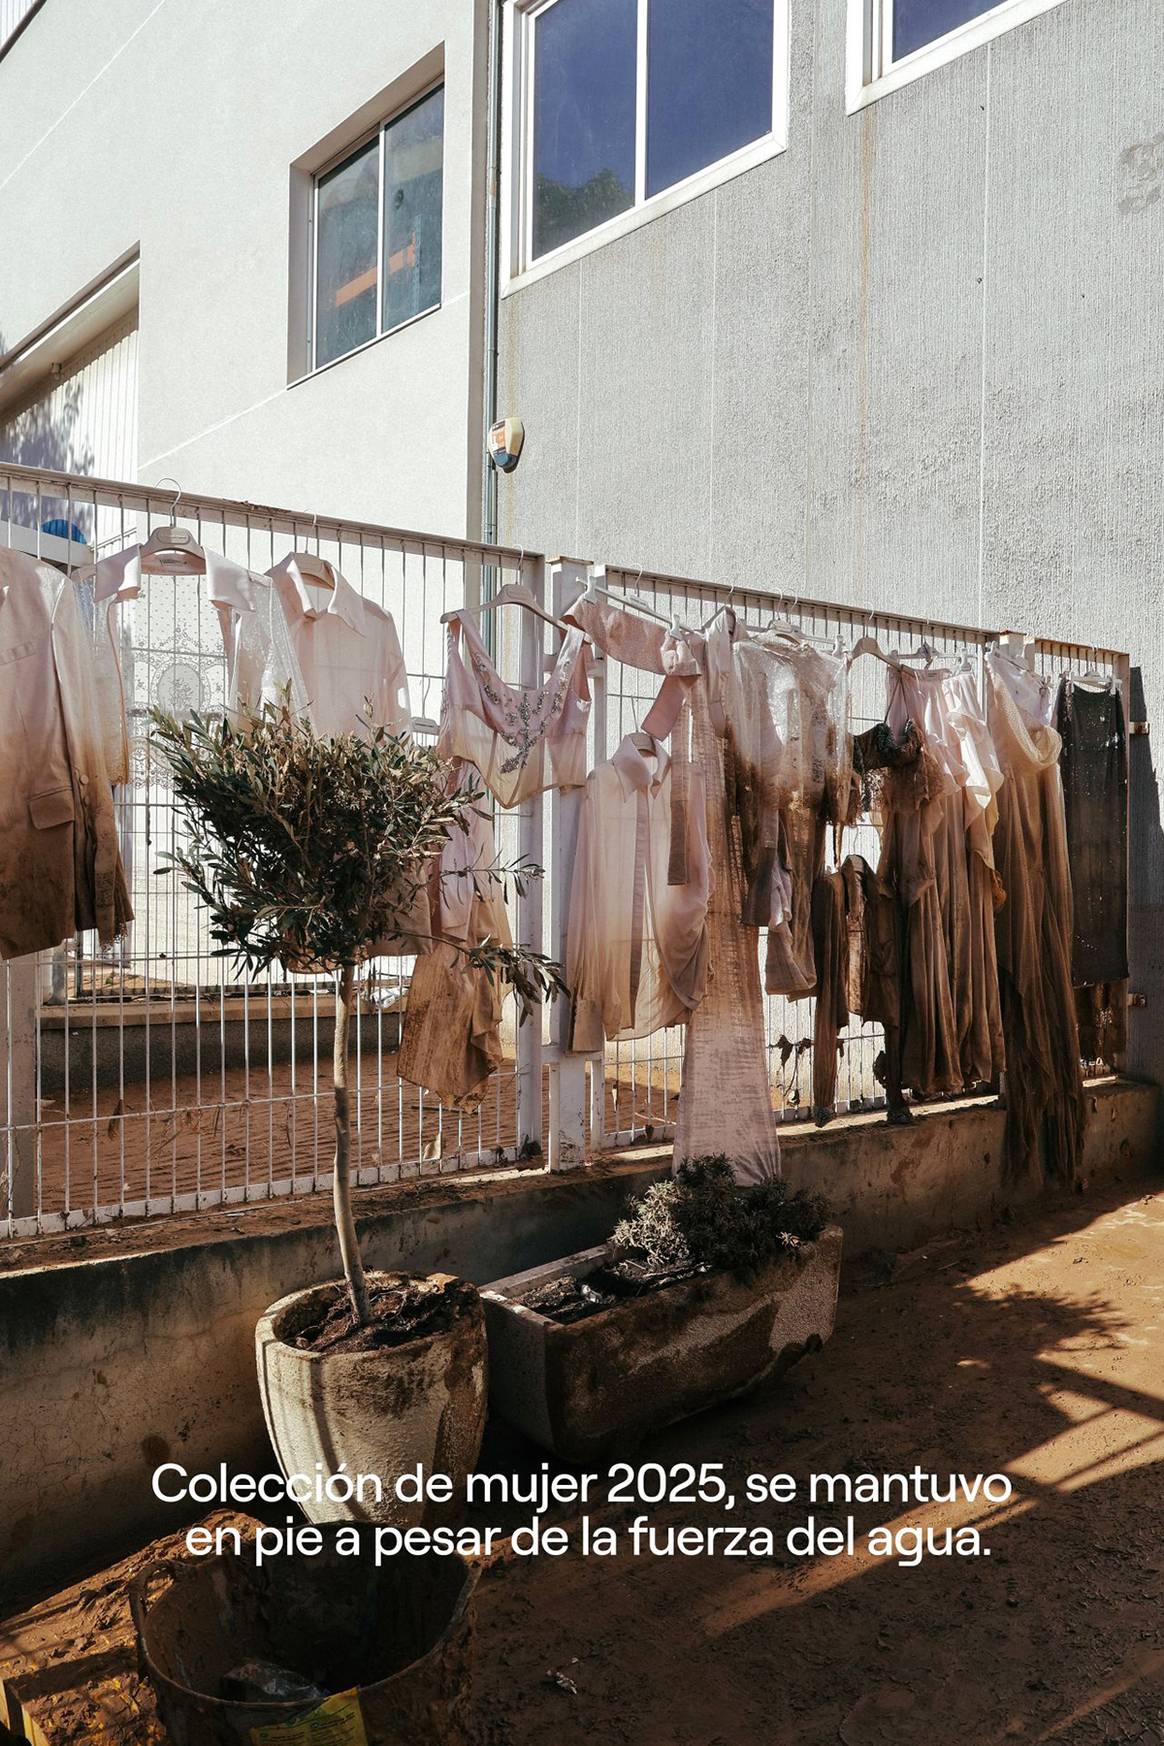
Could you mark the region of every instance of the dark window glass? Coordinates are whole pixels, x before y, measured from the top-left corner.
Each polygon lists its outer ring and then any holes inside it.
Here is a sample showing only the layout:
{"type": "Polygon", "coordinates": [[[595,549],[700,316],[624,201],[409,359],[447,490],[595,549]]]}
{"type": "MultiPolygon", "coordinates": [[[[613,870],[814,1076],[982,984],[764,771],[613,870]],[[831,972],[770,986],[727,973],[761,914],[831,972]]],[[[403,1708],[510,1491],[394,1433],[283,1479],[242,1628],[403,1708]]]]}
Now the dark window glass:
{"type": "Polygon", "coordinates": [[[540,256],[629,208],[634,202],[637,11],[636,0],[557,0],[534,24],[533,256],[540,256]]]}
{"type": "Polygon", "coordinates": [[[1000,0],[895,0],[893,27],[893,59],[899,60],[973,19],[995,9],[1000,0]]]}
{"type": "Polygon", "coordinates": [[[768,0],[648,0],[647,147],[646,194],[652,196],[772,131],[774,3],[768,0]]]}
{"type": "Polygon", "coordinates": [[[441,303],[443,144],[444,89],[438,89],[388,126],[385,143],[385,191],[384,222],[385,256],[383,325],[387,330],[441,303]]]}
{"type": "Polygon", "coordinates": [[[375,337],[377,330],[378,282],[379,142],[377,137],[318,181],[315,363],[318,367],[375,337]]]}

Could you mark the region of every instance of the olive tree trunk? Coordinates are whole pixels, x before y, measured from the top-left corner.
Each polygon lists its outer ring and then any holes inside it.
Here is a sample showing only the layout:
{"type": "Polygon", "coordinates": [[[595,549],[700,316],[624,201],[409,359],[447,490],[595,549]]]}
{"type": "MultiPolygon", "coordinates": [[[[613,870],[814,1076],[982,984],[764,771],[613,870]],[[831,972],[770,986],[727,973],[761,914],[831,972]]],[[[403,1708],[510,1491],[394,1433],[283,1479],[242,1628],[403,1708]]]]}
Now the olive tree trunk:
{"type": "Polygon", "coordinates": [[[333,1062],[336,1143],[333,1183],[334,1212],[343,1268],[357,1322],[365,1327],[371,1320],[367,1286],[351,1204],[350,1169],[350,1117],[348,1081],[350,1022],[355,976],[354,965],[350,962],[342,965],[337,977],[333,1062]]]}

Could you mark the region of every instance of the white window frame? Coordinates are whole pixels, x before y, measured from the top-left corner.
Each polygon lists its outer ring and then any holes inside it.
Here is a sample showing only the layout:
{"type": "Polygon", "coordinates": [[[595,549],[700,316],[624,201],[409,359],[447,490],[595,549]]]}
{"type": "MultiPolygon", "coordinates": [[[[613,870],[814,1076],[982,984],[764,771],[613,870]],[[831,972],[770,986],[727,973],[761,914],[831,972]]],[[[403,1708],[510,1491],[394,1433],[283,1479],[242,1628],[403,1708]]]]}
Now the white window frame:
{"type": "Polygon", "coordinates": [[[1058,5],[1062,0],[1001,0],[990,10],[897,61],[892,56],[894,0],[849,0],[846,69],[846,112],[851,114],[1058,5]]]}
{"type": "Polygon", "coordinates": [[[384,182],[387,132],[395,123],[446,85],[443,70],[440,76],[346,145],[311,172],[307,303],[309,376],[328,370],[442,309],[444,292],[445,138],[444,123],[447,119],[447,104],[442,124],[441,281],[436,302],[388,328],[383,326],[384,300],[384,182]],[[322,364],[316,362],[317,324],[319,209],[320,184],[333,171],[341,167],[378,137],[377,275],[376,294],[377,331],[373,336],[322,364]]]}
{"type": "Polygon", "coordinates": [[[501,208],[502,295],[527,285],[626,234],[786,150],[788,141],[789,75],[789,0],[774,0],[772,127],[770,132],[648,199],[645,192],[646,154],[647,11],[650,0],[637,0],[637,54],[635,200],[630,208],[535,260],[532,250],[534,167],[533,160],[533,55],[535,20],[561,0],[507,0],[504,19],[503,74],[504,185],[510,191],[501,208]]]}

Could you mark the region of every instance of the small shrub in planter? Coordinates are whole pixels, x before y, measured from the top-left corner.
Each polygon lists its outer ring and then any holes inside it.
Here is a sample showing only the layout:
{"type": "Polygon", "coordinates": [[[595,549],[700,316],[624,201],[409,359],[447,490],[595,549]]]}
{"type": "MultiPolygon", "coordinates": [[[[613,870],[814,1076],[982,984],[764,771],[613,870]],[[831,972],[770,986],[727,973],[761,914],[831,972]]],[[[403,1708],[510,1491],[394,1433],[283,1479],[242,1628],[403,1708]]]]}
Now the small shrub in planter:
{"type": "Polygon", "coordinates": [[[781,1178],[743,1189],[737,1185],[725,1155],[684,1161],[670,1178],[650,1185],[642,1195],[633,1198],[611,1235],[612,1261],[582,1277],[567,1275],[541,1287],[527,1299],[528,1306],[557,1321],[572,1322],[610,1307],[620,1299],[663,1287],[704,1272],[723,1271],[744,1282],[753,1278],[768,1262],[818,1237],[827,1223],[828,1207],[823,1197],[804,1190],[792,1192],[781,1178]]]}
{"type": "Polygon", "coordinates": [[[625,1217],[615,1227],[612,1239],[617,1249],[642,1260],[650,1267],[726,1270],[745,1280],[768,1260],[804,1241],[816,1240],[827,1223],[828,1207],[824,1197],[802,1189],[792,1193],[781,1178],[744,1188],[738,1187],[725,1155],[683,1161],[670,1179],[653,1184],[630,1204],[625,1217]]]}

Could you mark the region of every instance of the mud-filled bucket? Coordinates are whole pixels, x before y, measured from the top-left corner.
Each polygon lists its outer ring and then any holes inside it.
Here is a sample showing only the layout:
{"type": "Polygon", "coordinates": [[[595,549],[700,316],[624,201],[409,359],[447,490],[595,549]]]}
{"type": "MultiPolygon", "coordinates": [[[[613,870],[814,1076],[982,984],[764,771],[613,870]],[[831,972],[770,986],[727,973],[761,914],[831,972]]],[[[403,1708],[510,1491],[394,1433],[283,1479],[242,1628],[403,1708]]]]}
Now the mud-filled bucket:
{"type": "Polygon", "coordinates": [[[258,1567],[246,1556],[162,1561],[149,1565],[130,1584],[129,1597],[143,1675],[153,1684],[162,1723],[173,1746],[398,1746],[476,1746],[469,1690],[473,1649],[473,1594],[478,1572],[455,1555],[397,1557],[376,1570],[369,1545],[360,1556],[339,1556],[331,1544],[315,1557],[287,1556],[258,1567]]]}

